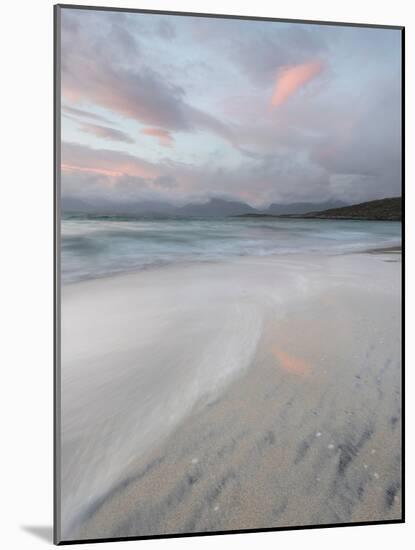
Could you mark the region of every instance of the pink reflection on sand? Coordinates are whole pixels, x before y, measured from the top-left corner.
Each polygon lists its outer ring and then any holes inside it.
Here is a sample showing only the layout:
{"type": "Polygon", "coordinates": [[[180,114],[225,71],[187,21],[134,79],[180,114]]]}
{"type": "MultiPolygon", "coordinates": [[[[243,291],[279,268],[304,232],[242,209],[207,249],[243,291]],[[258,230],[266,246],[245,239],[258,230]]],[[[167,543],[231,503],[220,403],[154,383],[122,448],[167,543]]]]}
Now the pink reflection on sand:
{"type": "Polygon", "coordinates": [[[277,346],[272,346],[272,352],[274,356],[278,361],[279,365],[285,370],[293,374],[300,375],[306,375],[310,374],[311,370],[311,365],[305,360],[301,358],[280,350],[277,346]]]}

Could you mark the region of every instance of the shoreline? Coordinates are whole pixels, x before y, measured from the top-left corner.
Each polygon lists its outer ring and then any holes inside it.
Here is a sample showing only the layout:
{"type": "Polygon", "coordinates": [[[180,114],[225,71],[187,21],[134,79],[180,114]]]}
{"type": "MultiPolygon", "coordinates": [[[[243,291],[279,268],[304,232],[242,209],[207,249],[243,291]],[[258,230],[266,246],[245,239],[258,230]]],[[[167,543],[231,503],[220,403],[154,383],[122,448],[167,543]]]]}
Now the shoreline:
{"type": "Polygon", "coordinates": [[[369,249],[368,248],[367,252],[373,254],[383,254],[381,253],[388,254],[402,254],[402,247],[401,245],[399,246],[393,246],[379,248],[369,249]]]}
{"type": "MultiPolygon", "coordinates": [[[[168,262],[156,264],[150,264],[117,272],[112,272],[78,279],[65,281],[61,283],[63,289],[81,283],[91,282],[121,277],[138,274],[150,271],[156,271],[165,269],[178,267],[209,266],[220,265],[229,262],[253,258],[252,259],[270,258],[272,260],[284,259],[288,256],[298,257],[307,256],[305,252],[299,254],[295,253],[289,254],[287,253],[252,256],[253,255],[239,256],[217,259],[189,260],[174,262],[168,262]]],[[[364,248],[345,251],[340,252],[318,253],[316,257],[339,257],[357,254],[365,254],[402,253],[402,244],[382,246],[372,248],[364,248]]]]}

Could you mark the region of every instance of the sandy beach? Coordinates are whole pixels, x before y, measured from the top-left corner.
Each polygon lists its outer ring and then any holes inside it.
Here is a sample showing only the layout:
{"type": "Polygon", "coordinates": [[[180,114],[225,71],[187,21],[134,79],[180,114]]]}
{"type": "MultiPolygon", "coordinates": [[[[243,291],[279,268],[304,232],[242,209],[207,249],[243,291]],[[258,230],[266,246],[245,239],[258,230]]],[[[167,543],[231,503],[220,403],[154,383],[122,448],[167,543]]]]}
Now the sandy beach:
{"type": "Polygon", "coordinates": [[[384,250],[377,252],[328,256],[305,255],[236,259],[226,262],[174,266],[64,285],[62,299],[62,535],[64,540],[106,537],[133,536],[399,519],[401,515],[401,403],[400,252],[384,250]]]}

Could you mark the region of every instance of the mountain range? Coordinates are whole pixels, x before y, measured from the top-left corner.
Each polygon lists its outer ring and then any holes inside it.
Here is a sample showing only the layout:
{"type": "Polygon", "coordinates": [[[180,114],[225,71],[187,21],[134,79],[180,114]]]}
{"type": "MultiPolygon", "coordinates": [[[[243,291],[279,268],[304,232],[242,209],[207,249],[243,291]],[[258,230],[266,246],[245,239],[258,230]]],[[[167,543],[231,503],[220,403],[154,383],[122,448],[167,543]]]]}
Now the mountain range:
{"type": "Polygon", "coordinates": [[[342,207],[346,206],[345,202],[335,200],[316,203],[308,202],[299,202],[283,204],[272,204],[265,209],[256,209],[247,204],[242,202],[213,198],[204,203],[192,203],[182,206],[177,206],[161,202],[117,203],[101,201],[93,204],[77,198],[62,196],[61,203],[61,208],[64,213],[119,215],[160,216],[188,217],[218,218],[231,216],[252,215],[275,215],[273,216],[296,214],[300,215],[310,212],[342,207]]]}

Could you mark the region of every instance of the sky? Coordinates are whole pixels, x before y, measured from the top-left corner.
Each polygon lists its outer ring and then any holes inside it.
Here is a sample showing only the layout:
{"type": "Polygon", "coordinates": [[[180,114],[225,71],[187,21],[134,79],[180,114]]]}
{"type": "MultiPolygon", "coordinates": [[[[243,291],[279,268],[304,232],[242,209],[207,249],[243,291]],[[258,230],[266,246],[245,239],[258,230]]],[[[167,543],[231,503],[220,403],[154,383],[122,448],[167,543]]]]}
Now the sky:
{"type": "Polygon", "coordinates": [[[401,34],[399,30],[212,18],[69,9],[63,7],[61,14],[61,174],[62,196],[98,204],[102,201],[117,203],[162,202],[178,205],[207,202],[211,197],[241,201],[258,208],[264,208],[273,203],[341,201],[352,203],[401,194],[401,34]]]}

